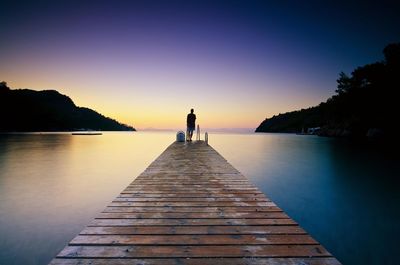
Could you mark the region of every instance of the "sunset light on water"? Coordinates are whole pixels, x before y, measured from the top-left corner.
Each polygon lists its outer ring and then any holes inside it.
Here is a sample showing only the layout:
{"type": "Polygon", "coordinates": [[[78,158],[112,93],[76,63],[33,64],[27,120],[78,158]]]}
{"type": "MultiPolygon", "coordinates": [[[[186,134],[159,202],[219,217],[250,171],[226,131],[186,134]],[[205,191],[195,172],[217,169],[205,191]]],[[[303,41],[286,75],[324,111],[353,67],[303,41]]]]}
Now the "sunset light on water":
{"type": "Polygon", "coordinates": [[[395,1],[345,1],[145,0],[79,0],[63,1],[4,0],[0,2],[0,201],[0,265],[102,265],[106,264],[193,265],[348,265],[397,265],[400,211],[398,112],[398,90],[400,86],[400,5],[395,1]]]}
{"type": "Polygon", "coordinates": [[[103,114],[140,129],[151,128],[180,128],[182,116],[193,106],[199,114],[199,123],[206,128],[255,128],[265,118],[276,114],[317,105],[333,94],[336,88],[336,80],[340,71],[350,72],[354,67],[379,59],[383,45],[396,40],[394,9],[389,6],[379,7],[376,13],[369,12],[376,9],[375,5],[367,3],[361,5],[346,3],[345,7],[338,3],[309,5],[305,7],[303,3],[277,4],[254,1],[250,4],[243,1],[195,1],[188,3],[177,1],[119,1],[115,3],[104,1],[28,1],[21,5],[7,1],[2,4],[0,13],[4,23],[1,27],[2,35],[7,38],[2,42],[0,52],[1,63],[0,68],[1,78],[9,83],[11,88],[54,89],[71,97],[77,105],[91,108],[103,114]],[[382,31],[369,27],[369,24],[381,25],[382,31]],[[363,17],[364,12],[371,15],[368,19],[363,17]]]}

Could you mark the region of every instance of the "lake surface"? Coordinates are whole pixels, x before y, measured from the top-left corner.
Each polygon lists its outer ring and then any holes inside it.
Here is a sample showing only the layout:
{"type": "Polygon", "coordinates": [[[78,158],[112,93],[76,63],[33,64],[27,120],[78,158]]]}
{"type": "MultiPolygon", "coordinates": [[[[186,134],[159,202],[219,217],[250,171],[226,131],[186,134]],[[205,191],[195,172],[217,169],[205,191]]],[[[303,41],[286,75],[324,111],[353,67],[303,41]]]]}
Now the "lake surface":
{"type": "MultiPolygon", "coordinates": [[[[398,264],[400,229],[400,161],[398,157],[382,153],[378,150],[336,139],[284,134],[209,134],[210,144],[234,166],[245,175],[344,264],[398,264]]],[[[175,132],[107,132],[100,136],[73,136],[69,134],[40,134],[0,135],[0,264],[46,264],[114,198],[162,152],[175,138],[175,132]]]]}

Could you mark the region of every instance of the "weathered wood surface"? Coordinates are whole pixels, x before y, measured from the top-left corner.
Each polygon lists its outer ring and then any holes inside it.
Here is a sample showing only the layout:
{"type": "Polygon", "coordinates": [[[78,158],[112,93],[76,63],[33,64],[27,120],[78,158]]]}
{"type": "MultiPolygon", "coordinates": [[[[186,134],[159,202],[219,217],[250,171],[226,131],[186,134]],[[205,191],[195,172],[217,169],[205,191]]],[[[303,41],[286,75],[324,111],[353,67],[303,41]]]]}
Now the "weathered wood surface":
{"type": "Polygon", "coordinates": [[[294,221],[253,185],[212,148],[203,142],[174,143],[169,147],[115,199],[77,236],[51,261],[51,265],[97,265],[101,264],[120,265],[129,264],[146,265],[151,264],[180,265],[220,265],[277,264],[300,265],[336,265],[340,264],[329,252],[309,235],[294,221]]]}

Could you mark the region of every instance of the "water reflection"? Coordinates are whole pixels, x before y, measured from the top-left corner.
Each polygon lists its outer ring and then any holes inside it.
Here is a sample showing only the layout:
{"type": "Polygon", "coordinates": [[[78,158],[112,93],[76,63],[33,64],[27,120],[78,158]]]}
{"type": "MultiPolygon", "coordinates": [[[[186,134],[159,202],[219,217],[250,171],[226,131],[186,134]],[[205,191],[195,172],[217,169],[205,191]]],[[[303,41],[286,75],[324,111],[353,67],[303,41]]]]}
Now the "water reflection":
{"type": "Polygon", "coordinates": [[[331,240],[333,247],[344,253],[354,253],[346,259],[350,263],[379,264],[396,264],[395,256],[398,251],[398,245],[396,241],[400,233],[398,222],[400,216],[399,207],[400,167],[395,158],[371,147],[351,144],[339,140],[335,145],[330,145],[330,150],[334,179],[333,185],[340,195],[337,204],[338,209],[335,209],[334,222],[340,225],[336,232],[338,238],[346,238],[346,242],[354,242],[354,244],[341,244],[336,240],[331,240]]]}
{"type": "Polygon", "coordinates": [[[124,188],[160,154],[171,142],[173,135],[167,134],[113,133],[106,133],[101,136],[73,136],[69,134],[0,135],[0,249],[5,250],[0,253],[0,264],[46,264],[76,234],[124,188]]]}
{"type": "Polygon", "coordinates": [[[213,135],[216,147],[226,158],[255,183],[273,200],[345,264],[397,264],[398,245],[396,239],[400,234],[400,229],[398,228],[400,195],[400,165],[397,158],[383,153],[370,146],[351,144],[342,140],[309,136],[275,135],[261,135],[253,137],[240,136],[241,140],[233,143],[229,137],[213,135]]]}
{"type": "MultiPolygon", "coordinates": [[[[279,134],[210,134],[210,144],[272,199],[345,264],[397,264],[397,239],[400,235],[397,223],[399,219],[400,187],[399,183],[400,165],[397,158],[385,156],[367,147],[327,138],[279,134]]],[[[68,134],[32,135],[0,135],[0,250],[0,264],[45,264],[56,254],[100,211],[159,155],[175,138],[175,133],[105,133],[101,136],[73,136],[68,134]]]]}

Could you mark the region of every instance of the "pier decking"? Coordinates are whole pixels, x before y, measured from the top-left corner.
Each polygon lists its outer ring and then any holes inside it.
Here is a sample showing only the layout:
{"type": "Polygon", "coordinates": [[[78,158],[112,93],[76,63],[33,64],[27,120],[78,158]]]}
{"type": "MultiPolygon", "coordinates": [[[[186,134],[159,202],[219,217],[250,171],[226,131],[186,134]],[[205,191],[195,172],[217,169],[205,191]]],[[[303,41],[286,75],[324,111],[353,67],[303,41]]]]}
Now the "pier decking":
{"type": "Polygon", "coordinates": [[[202,142],[184,143],[175,142],[171,145],[82,231],[52,260],[51,265],[72,264],[116,264],[212,265],[278,264],[301,265],[336,265],[340,264],[329,252],[309,235],[293,220],[289,217],[211,147],[202,142]]]}

